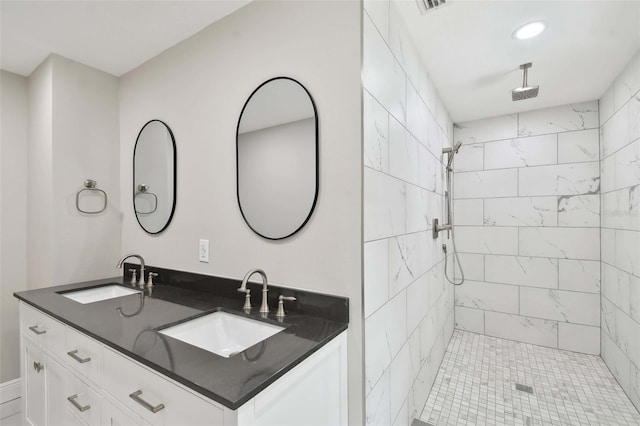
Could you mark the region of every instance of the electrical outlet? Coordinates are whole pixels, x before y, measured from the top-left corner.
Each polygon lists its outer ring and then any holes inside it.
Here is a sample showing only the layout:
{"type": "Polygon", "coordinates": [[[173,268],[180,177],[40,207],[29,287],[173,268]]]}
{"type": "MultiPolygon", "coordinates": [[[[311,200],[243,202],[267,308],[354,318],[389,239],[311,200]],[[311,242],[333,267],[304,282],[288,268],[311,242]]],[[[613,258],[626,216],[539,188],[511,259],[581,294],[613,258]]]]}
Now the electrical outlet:
{"type": "Polygon", "coordinates": [[[208,263],[210,259],[209,252],[209,240],[205,239],[200,239],[199,242],[199,261],[202,262],[208,263]]]}

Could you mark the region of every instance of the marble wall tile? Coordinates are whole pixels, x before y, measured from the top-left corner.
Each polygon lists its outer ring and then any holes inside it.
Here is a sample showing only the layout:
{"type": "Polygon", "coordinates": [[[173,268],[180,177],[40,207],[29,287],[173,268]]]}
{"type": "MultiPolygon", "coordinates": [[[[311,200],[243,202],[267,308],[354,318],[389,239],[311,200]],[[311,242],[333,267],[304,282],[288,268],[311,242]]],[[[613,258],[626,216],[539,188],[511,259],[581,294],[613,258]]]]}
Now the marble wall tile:
{"type": "Polygon", "coordinates": [[[640,140],[636,140],[636,141],[626,146],[616,153],[613,166],[614,168],[615,179],[614,190],[637,185],[640,180],[640,140]]]}
{"type": "Polygon", "coordinates": [[[427,230],[431,228],[431,219],[429,213],[429,203],[433,197],[439,197],[417,186],[406,184],[406,232],[410,233],[427,230]]]}
{"type": "Polygon", "coordinates": [[[406,230],[406,188],[404,182],[387,175],[364,167],[364,241],[369,241],[396,235],[403,234],[406,230]]]}
{"type": "Polygon", "coordinates": [[[455,134],[454,143],[461,142],[464,144],[469,144],[506,139],[510,139],[518,137],[518,118],[516,114],[502,116],[460,123],[455,123],[455,134]]]}
{"type": "Polygon", "coordinates": [[[391,424],[390,403],[389,371],[386,371],[380,380],[376,384],[375,388],[369,392],[366,397],[365,410],[365,424],[368,426],[387,426],[391,424]]]}
{"type": "Polygon", "coordinates": [[[640,277],[640,232],[620,230],[615,230],[615,261],[613,265],[623,270],[636,276],[640,277]]]}
{"type": "Polygon", "coordinates": [[[596,327],[565,323],[558,323],[559,328],[558,347],[560,349],[595,355],[600,355],[600,328],[596,327]]]}
{"type": "Polygon", "coordinates": [[[466,226],[464,225],[483,226],[483,199],[462,199],[453,201],[453,209],[454,223],[457,227],[459,225],[466,226]]]}
{"type": "Polygon", "coordinates": [[[363,119],[364,135],[364,165],[373,169],[388,173],[389,169],[389,133],[388,129],[389,115],[387,111],[365,90],[363,95],[364,109],[363,119]]]}
{"type": "Polygon", "coordinates": [[[637,322],[640,323],[640,278],[612,266],[606,263],[602,263],[602,296],[606,298],[618,308],[637,322]]]}
{"type": "Polygon", "coordinates": [[[405,401],[398,414],[392,425],[393,426],[402,426],[410,424],[410,421],[408,409],[408,400],[405,400],[405,401]]]}
{"type": "Polygon", "coordinates": [[[608,156],[616,152],[633,140],[630,134],[630,118],[629,113],[631,105],[631,102],[626,104],[605,123],[602,125],[600,134],[601,136],[602,152],[602,156],[606,158],[608,156]]]}
{"type": "Polygon", "coordinates": [[[393,54],[406,74],[408,79],[414,86],[418,86],[419,82],[419,73],[420,63],[417,52],[415,49],[403,19],[400,14],[394,2],[390,2],[389,19],[389,45],[393,54]]]}
{"type": "Polygon", "coordinates": [[[602,226],[607,228],[622,229],[640,231],[640,184],[638,185],[602,194],[602,226]]]}
{"type": "Polygon", "coordinates": [[[604,125],[614,113],[614,104],[613,93],[614,95],[613,85],[611,85],[599,100],[599,110],[600,126],[604,125]]]}
{"type": "Polygon", "coordinates": [[[370,242],[364,244],[364,316],[367,318],[387,301],[388,297],[388,239],[381,240],[370,242]]]}
{"type": "Polygon", "coordinates": [[[557,141],[558,138],[556,134],[545,135],[490,142],[484,144],[484,170],[554,164],[557,163],[558,146],[557,141]]]}
{"type": "Polygon", "coordinates": [[[458,172],[471,171],[479,171],[484,169],[484,148],[485,144],[479,143],[481,144],[470,144],[460,148],[454,159],[453,167],[456,173],[458,172]]]}
{"type": "Polygon", "coordinates": [[[461,252],[484,254],[493,254],[518,255],[518,228],[512,227],[470,227],[457,227],[455,231],[456,233],[456,241],[457,249],[461,252]]]}
{"type": "Polygon", "coordinates": [[[418,185],[418,143],[412,135],[396,120],[390,117],[389,124],[389,173],[393,176],[410,183],[418,185]]]}
{"type": "Polygon", "coordinates": [[[617,345],[630,360],[630,361],[636,365],[640,364],[640,324],[632,319],[622,311],[616,308],[615,315],[615,327],[616,327],[614,340],[617,345]]]}
{"type": "Polygon", "coordinates": [[[615,324],[617,307],[606,298],[601,296],[601,303],[600,307],[601,311],[601,330],[605,332],[608,336],[615,340],[616,326],[615,324]]]}
{"type": "Polygon", "coordinates": [[[551,290],[525,287],[520,288],[520,314],[526,316],[549,319],[565,322],[595,326],[600,326],[599,308],[600,304],[600,296],[596,294],[574,292],[558,290],[551,290]]]}
{"type": "Polygon", "coordinates": [[[557,289],[558,287],[558,259],[535,257],[505,256],[489,255],[485,255],[485,277],[486,281],[499,283],[557,289]]]}
{"type": "Polygon", "coordinates": [[[363,6],[368,16],[371,20],[384,39],[387,41],[389,40],[389,14],[390,0],[364,0],[363,6]]]}
{"type": "Polygon", "coordinates": [[[480,309],[476,309],[459,306],[455,306],[455,328],[473,332],[481,334],[485,334],[484,323],[484,315],[485,311],[480,309]]]}
{"type": "Polygon", "coordinates": [[[640,53],[638,51],[625,67],[624,71],[617,77],[613,84],[614,95],[614,110],[617,111],[632,97],[637,94],[640,89],[640,53]]]}
{"type": "Polygon", "coordinates": [[[601,261],[610,265],[615,265],[616,243],[616,239],[615,230],[605,228],[601,228],[601,261]]]}
{"type": "MultiPolygon", "coordinates": [[[[518,195],[518,169],[506,169],[500,170],[454,173],[454,195],[455,199],[472,198],[505,197],[513,197],[518,195]]],[[[554,195],[552,194],[542,194],[545,195],[554,195]]]]}
{"type": "Polygon", "coordinates": [[[418,90],[419,95],[429,110],[429,101],[430,93],[429,95],[430,85],[430,79],[428,73],[424,67],[420,67],[419,73],[419,77],[418,90]]]}
{"type": "Polygon", "coordinates": [[[629,360],[609,336],[603,331],[601,334],[601,356],[609,369],[624,389],[628,389],[630,385],[630,372],[629,368],[630,364],[629,360]]]}
{"type": "Polygon", "coordinates": [[[562,196],[558,197],[558,203],[557,207],[558,217],[558,226],[579,227],[600,227],[600,195],[582,195],[562,196]]]}
{"type": "Polygon", "coordinates": [[[559,288],[562,290],[567,290],[600,294],[600,261],[559,259],[559,288]]]}
{"type": "Polygon", "coordinates": [[[611,155],[600,162],[601,191],[601,193],[605,193],[616,190],[615,174],[615,155],[611,155]]]}
{"type": "Polygon", "coordinates": [[[434,301],[429,300],[429,283],[428,274],[424,274],[407,287],[407,335],[411,335],[419,325],[424,318],[425,314],[429,312],[430,306],[434,301]]]}
{"type": "Polygon", "coordinates": [[[477,281],[484,281],[485,274],[484,269],[484,259],[485,255],[481,254],[463,253],[459,253],[460,264],[462,265],[466,279],[477,281]]]}
{"type": "Polygon", "coordinates": [[[396,418],[406,399],[412,384],[412,380],[411,369],[407,367],[411,365],[409,347],[408,341],[392,361],[390,368],[390,411],[392,420],[396,418]]]}
{"type": "Polygon", "coordinates": [[[407,92],[406,96],[407,100],[407,128],[418,141],[420,143],[426,145],[428,137],[428,120],[425,119],[429,113],[427,108],[423,101],[419,96],[417,89],[410,83],[408,83],[406,88],[407,92]]]}
{"type": "Polygon", "coordinates": [[[558,134],[558,163],[566,163],[583,162],[598,161],[600,157],[600,153],[599,128],[587,130],[561,133],[558,134]]]}
{"type": "Polygon", "coordinates": [[[439,175],[441,172],[443,166],[439,161],[427,148],[420,144],[418,146],[419,153],[418,164],[418,185],[423,188],[436,193],[440,187],[439,182],[439,175]]]}
{"type": "Polygon", "coordinates": [[[508,198],[488,198],[484,200],[484,224],[491,226],[557,226],[558,213],[557,208],[557,197],[551,196],[549,197],[530,197],[508,198]]]}
{"type": "Polygon", "coordinates": [[[406,76],[400,65],[396,60],[382,37],[366,14],[363,20],[363,86],[401,123],[405,123],[406,99],[406,76]]]}
{"type": "Polygon", "coordinates": [[[466,280],[464,284],[456,288],[455,297],[455,305],[463,307],[499,312],[518,314],[518,288],[514,286],[481,282],[466,280]]]}
{"type": "Polygon", "coordinates": [[[392,299],[375,313],[365,320],[365,352],[367,356],[365,366],[365,392],[370,393],[406,341],[406,293],[401,293],[392,299]]]}
{"type": "Polygon", "coordinates": [[[487,311],[485,314],[485,334],[492,336],[535,344],[550,347],[557,347],[558,326],[556,321],[533,318],[529,318],[518,315],[512,315],[487,311]]]}
{"type": "Polygon", "coordinates": [[[599,127],[598,101],[592,101],[583,103],[550,108],[520,113],[518,123],[518,136],[529,136],[570,131],[590,129],[599,127]]]}
{"type": "Polygon", "coordinates": [[[600,249],[599,228],[552,228],[530,227],[528,228],[520,228],[519,233],[519,254],[523,256],[531,256],[561,258],[589,260],[600,260],[600,249]]]}
{"type": "Polygon", "coordinates": [[[577,195],[598,194],[600,190],[600,169],[598,161],[588,163],[580,163],[557,165],[542,166],[519,169],[519,196],[568,195],[577,195]]]}
{"type": "Polygon", "coordinates": [[[389,295],[393,296],[422,275],[432,267],[437,261],[438,254],[436,252],[439,247],[437,241],[432,239],[430,232],[420,232],[396,237],[389,240],[389,295]]]}

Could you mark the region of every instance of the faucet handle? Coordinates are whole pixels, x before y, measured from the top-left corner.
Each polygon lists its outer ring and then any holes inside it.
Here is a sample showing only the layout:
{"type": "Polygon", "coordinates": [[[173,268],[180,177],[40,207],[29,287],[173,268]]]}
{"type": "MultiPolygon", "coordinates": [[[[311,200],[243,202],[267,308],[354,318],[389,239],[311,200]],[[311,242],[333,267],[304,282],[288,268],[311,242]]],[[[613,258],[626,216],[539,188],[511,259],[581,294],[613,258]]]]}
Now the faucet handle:
{"type": "Polygon", "coordinates": [[[245,301],[243,308],[244,311],[248,313],[251,309],[250,293],[250,289],[246,289],[245,292],[246,292],[245,301]]]}
{"type": "Polygon", "coordinates": [[[158,273],[150,272],[148,274],[148,280],[146,286],[148,287],[152,287],[154,283],[153,282],[153,277],[157,277],[158,275],[158,273]]]}
{"type": "Polygon", "coordinates": [[[127,270],[132,273],[132,276],[130,282],[131,285],[136,286],[138,282],[137,277],[137,270],[134,268],[127,270]]]}
{"type": "Polygon", "coordinates": [[[287,296],[279,295],[278,307],[276,315],[277,318],[283,318],[285,315],[284,306],[284,301],[293,301],[298,300],[294,297],[290,296],[287,296]]]}

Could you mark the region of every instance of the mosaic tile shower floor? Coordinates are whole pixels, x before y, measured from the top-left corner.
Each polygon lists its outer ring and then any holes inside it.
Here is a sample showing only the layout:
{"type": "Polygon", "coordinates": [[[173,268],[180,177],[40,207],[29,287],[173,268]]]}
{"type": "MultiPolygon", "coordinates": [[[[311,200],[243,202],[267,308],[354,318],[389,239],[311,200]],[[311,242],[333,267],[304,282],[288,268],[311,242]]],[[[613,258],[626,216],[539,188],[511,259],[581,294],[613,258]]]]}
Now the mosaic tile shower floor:
{"type": "Polygon", "coordinates": [[[525,426],[546,425],[603,425],[640,425],[640,415],[599,356],[582,354],[476,334],[460,330],[455,330],[421,417],[422,421],[438,426],[483,425],[520,425],[525,426]],[[517,384],[532,387],[533,393],[515,389],[517,384]]]}

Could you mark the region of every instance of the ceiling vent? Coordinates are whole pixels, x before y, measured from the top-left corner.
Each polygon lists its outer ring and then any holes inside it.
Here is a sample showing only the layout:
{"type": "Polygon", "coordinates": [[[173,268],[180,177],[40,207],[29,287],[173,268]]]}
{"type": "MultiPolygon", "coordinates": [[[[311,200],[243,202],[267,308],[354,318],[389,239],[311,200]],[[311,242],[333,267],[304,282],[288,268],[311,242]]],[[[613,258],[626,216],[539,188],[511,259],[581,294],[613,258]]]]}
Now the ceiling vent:
{"type": "Polygon", "coordinates": [[[447,5],[447,0],[416,0],[421,14],[423,15],[430,11],[445,5],[446,3],[447,5]]]}

